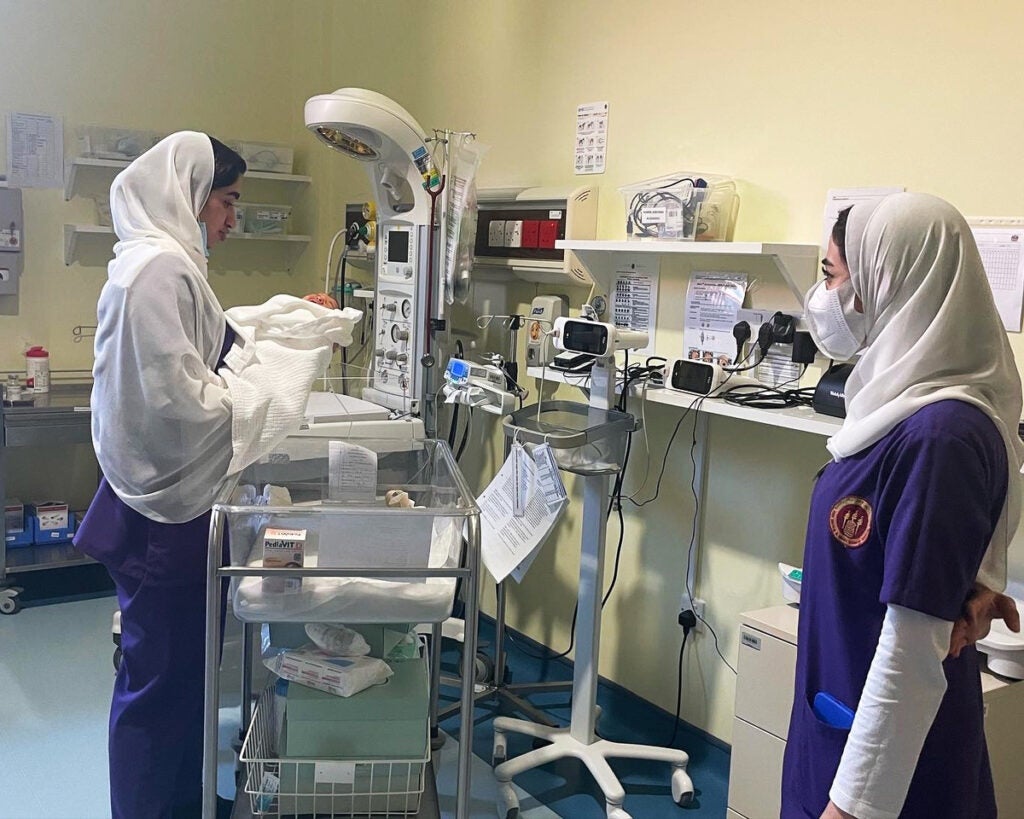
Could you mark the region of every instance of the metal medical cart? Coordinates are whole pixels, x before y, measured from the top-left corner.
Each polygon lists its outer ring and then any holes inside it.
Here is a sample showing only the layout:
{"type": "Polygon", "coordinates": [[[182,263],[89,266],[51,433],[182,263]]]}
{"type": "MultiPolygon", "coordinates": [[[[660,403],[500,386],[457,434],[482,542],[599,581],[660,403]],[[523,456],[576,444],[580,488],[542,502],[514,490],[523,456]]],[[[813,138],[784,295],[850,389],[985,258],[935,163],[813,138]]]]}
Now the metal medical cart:
{"type": "MultiPolygon", "coordinates": [[[[289,438],[277,451],[242,472],[238,486],[287,488],[291,505],[216,503],[211,519],[208,571],[204,753],[204,819],[216,817],[216,796],[222,581],[230,577],[233,615],[244,623],[241,724],[245,740],[239,760],[246,765],[238,791],[234,816],[438,816],[428,740],[425,758],[402,760],[297,759],[274,753],[273,718],[266,709],[273,698],[268,688],[252,711],[253,628],[259,623],[343,622],[348,626],[400,622],[431,624],[433,637],[429,657],[429,724],[431,737],[436,736],[441,624],[450,614],[457,582],[465,583],[466,629],[462,651],[464,667],[472,667],[477,645],[480,527],[478,507],[446,443],[438,440],[353,440],[376,458],[376,486],[363,486],[364,496],[359,500],[339,489],[337,462],[332,482],[329,439],[289,438]],[[264,568],[261,561],[266,527],[306,530],[306,555],[302,568],[264,568]],[[388,507],[382,497],[392,489],[404,490],[415,504],[412,508],[388,507]],[[415,800],[403,799],[404,793],[416,791],[415,800]]],[[[455,819],[468,819],[473,726],[473,679],[468,675],[463,681],[455,819]]]]}

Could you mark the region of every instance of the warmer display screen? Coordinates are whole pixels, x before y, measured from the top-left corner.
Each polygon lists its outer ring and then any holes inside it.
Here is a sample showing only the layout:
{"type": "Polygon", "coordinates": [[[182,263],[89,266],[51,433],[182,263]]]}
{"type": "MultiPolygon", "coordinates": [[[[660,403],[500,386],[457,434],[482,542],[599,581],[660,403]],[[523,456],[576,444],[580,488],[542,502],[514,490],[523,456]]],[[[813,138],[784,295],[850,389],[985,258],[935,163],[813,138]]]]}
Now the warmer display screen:
{"type": "Polygon", "coordinates": [[[601,324],[582,321],[567,322],[563,331],[563,346],[568,350],[599,356],[604,355],[606,351],[608,342],[608,329],[601,324]]]}
{"type": "Polygon", "coordinates": [[[388,239],[387,262],[407,263],[409,260],[409,244],[410,236],[408,231],[393,230],[388,232],[388,239]]]}

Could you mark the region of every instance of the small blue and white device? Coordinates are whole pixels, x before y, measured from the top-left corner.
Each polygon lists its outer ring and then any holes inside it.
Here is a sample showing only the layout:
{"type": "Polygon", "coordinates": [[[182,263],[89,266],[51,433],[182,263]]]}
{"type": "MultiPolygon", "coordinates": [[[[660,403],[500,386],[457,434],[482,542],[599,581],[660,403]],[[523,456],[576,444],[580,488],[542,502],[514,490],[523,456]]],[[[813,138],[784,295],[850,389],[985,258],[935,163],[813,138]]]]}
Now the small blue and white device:
{"type": "Polygon", "coordinates": [[[445,380],[450,384],[457,386],[461,386],[468,385],[471,370],[471,366],[469,362],[463,359],[453,358],[449,360],[445,375],[445,380]]]}
{"type": "Polygon", "coordinates": [[[456,403],[480,408],[494,414],[507,415],[515,408],[515,397],[507,388],[507,380],[504,371],[494,364],[482,365],[472,363],[463,359],[451,358],[448,363],[444,375],[445,384],[443,389],[446,403],[456,403]]]}

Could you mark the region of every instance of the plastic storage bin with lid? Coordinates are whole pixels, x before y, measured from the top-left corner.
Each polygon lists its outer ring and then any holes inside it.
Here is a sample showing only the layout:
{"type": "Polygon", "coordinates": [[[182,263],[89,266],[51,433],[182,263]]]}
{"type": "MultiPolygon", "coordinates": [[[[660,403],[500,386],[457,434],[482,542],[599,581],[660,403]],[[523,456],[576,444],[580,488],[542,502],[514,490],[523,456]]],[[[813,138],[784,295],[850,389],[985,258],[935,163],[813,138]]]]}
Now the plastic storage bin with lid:
{"type": "Polygon", "coordinates": [[[291,205],[269,204],[245,203],[244,208],[243,226],[245,234],[268,235],[283,234],[287,232],[286,228],[291,212],[291,205]]]}
{"type": "Polygon", "coordinates": [[[246,162],[249,171],[291,174],[293,170],[294,160],[294,150],[291,146],[279,144],[248,141],[237,141],[229,144],[231,148],[237,151],[246,162]]]}
{"type": "Polygon", "coordinates": [[[83,126],[78,131],[78,151],[80,156],[89,158],[115,160],[131,160],[136,158],[160,141],[161,135],[154,131],[104,126],[83,126]]]}
{"type": "Polygon", "coordinates": [[[739,201],[732,177],[689,171],[679,172],[650,179],[621,187],[625,205],[626,239],[652,239],[684,241],[731,241],[739,201]]]}

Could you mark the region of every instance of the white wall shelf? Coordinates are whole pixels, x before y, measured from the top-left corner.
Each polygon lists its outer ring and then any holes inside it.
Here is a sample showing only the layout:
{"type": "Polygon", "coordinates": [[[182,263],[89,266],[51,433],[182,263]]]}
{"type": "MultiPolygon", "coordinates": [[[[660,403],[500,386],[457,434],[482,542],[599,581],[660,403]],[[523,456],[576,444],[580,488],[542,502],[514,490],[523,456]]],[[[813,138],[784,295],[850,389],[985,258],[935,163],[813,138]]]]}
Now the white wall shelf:
{"type": "MultiPolygon", "coordinates": [[[[285,234],[263,235],[231,234],[224,246],[211,259],[211,268],[289,270],[311,240],[309,236],[285,234]]],[[[103,226],[64,224],[64,261],[67,266],[75,262],[88,266],[105,266],[112,257],[114,243],[116,239],[112,228],[103,226]]]]}
{"type": "MultiPolygon", "coordinates": [[[[837,432],[843,423],[840,419],[818,413],[808,407],[796,407],[784,409],[757,409],[731,404],[720,398],[702,398],[697,395],[664,388],[648,388],[645,394],[645,400],[655,403],[677,407],[684,410],[692,408],[707,414],[733,418],[825,436],[830,436],[837,432]]],[[[588,385],[588,375],[566,373],[549,367],[544,370],[544,379],[549,382],[555,382],[584,387],[588,385]]],[[[542,367],[529,367],[526,374],[539,380],[542,374],[542,367]]]]}
{"type": "MultiPolygon", "coordinates": [[[[128,161],[75,157],[67,166],[64,197],[66,201],[76,196],[108,196],[110,186],[116,175],[128,165],[128,161]]],[[[271,201],[282,198],[291,203],[313,180],[309,176],[251,171],[244,175],[244,198],[253,201],[271,201]]]]}
{"type": "Polygon", "coordinates": [[[573,251],[596,280],[610,285],[615,271],[619,269],[625,257],[654,255],[696,258],[700,257],[726,259],[742,269],[743,261],[759,258],[769,259],[797,300],[802,304],[804,295],[814,282],[820,250],[816,245],[755,242],[723,242],[563,240],[555,243],[557,248],[573,251]]]}

